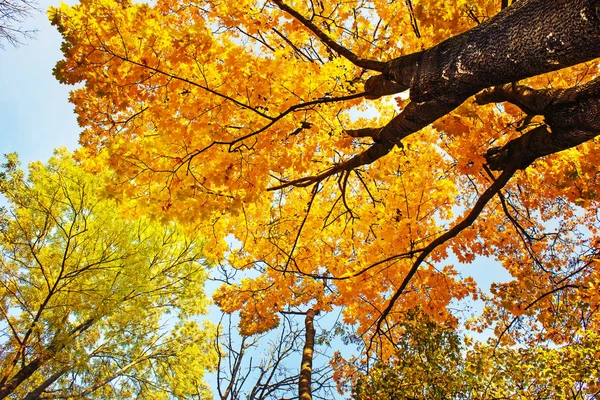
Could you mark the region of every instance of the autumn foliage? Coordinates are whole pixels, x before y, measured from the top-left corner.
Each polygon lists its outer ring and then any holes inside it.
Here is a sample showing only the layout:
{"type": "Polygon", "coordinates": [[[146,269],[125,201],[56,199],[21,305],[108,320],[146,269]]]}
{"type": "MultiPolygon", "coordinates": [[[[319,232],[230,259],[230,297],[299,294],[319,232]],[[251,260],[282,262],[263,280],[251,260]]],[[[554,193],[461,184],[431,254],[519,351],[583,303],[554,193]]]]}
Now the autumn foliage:
{"type": "Polygon", "coordinates": [[[0,192],[7,200],[7,207],[0,209],[0,311],[3,323],[0,349],[0,398],[26,399],[55,398],[118,399],[164,399],[206,395],[209,388],[202,378],[206,370],[212,370],[217,357],[213,343],[214,329],[211,324],[200,324],[197,317],[206,312],[207,300],[203,293],[207,270],[202,254],[202,241],[187,235],[175,223],[165,224],[148,217],[132,217],[132,202],[120,203],[104,194],[104,187],[109,177],[108,171],[93,174],[84,171],[64,148],[46,163],[31,163],[26,179],[15,154],[10,155],[0,171],[0,192]]]}
{"type": "MultiPolygon", "coordinates": [[[[500,0],[444,1],[193,1],[159,0],[150,4],[109,0],[83,0],[81,4],[51,9],[50,16],[64,37],[63,56],[54,73],[62,83],[79,84],[70,95],[83,130],[78,158],[92,171],[109,166],[117,178],[108,187],[111,194],[133,199],[150,215],[187,224],[206,238],[207,257],[225,260],[245,277],[222,285],[213,296],[225,313],[239,312],[241,333],[249,336],[277,327],[281,313],[314,310],[326,313],[341,307],[344,322],[353,326],[366,345],[354,368],[367,359],[394,360],[411,311],[417,308],[432,321],[453,328],[465,322],[453,309],[462,299],[481,299],[485,304],[482,315],[466,323],[476,331],[491,327],[500,346],[521,345],[535,354],[543,343],[570,350],[598,346],[600,286],[598,217],[597,106],[598,6],[596,1],[520,0],[500,13],[500,0]],[[501,264],[513,276],[511,281],[494,283],[489,292],[461,273],[458,265],[483,256],[501,264]],[[486,37],[495,25],[514,33],[527,26],[522,44],[517,36],[486,37]],[[486,69],[488,60],[506,60],[514,60],[515,72],[486,69]],[[468,43],[485,43],[475,63],[468,43]],[[494,51],[509,46],[518,49],[501,57],[494,51]],[[535,38],[536,24],[545,28],[543,37],[535,38]],[[446,79],[449,88],[434,85],[446,79]]],[[[493,365],[478,369],[482,376],[492,376],[493,365]]],[[[597,366],[588,366],[585,377],[598,376],[597,366]]],[[[592,393],[599,388],[585,384],[579,393],[592,393]]],[[[340,370],[348,367],[347,360],[335,359],[340,370]]],[[[575,387],[575,377],[564,386],[575,387]]]]}

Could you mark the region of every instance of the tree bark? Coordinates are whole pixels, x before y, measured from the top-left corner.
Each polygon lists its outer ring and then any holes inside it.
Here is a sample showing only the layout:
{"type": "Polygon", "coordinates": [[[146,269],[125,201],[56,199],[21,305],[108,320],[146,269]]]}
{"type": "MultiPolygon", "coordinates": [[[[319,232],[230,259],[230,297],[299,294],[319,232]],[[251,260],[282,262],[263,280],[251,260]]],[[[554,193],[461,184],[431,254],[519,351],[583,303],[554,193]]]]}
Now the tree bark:
{"type": "Polygon", "coordinates": [[[521,0],[474,28],[451,38],[423,52],[409,55],[388,62],[383,75],[376,79],[383,84],[383,80],[389,80],[401,87],[409,88],[411,100],[421,102],[437,99],[450,103],[460,102],[485,88],[514,81],[552,71],[600,57],[600,0],[521,0]]]}
{"type": "Polygon", "coordinates": [[[487,162],[493,170],[504,170],[511,159],[519,159],[519,168],[524,169],[532,163],[535,159],[564,150],[571,148],[592,139],[600,134],[600,78],[596,78],[586,84],[566,89],[554,89],[536,90],[520,85],[502,85],[483,92],[476,97],[477,103],[482,104],[493,102],[507,101],[516,105],[529,115],[543,115],[546,125],[538,127],[511,141],[502,147],[490,149],[486,155],[487,162]]]}
{"type": "Polygon", "coordinates": [[[303,350],[299,380],[299,400],[312,400],[311,380],[312,370],[312,363],[314,347],[315,331],[314,324],[313,324],[315,313],[314,309],[307,310],[305,321],[305,344],[303,350]]]}
{"type": "MultiPolygon", "coordinates": [[[[388,153],[401,140],[427,126],[450,112],[471,96],[484,89],[567,67],[600,57],[600,0],[520,0],[473,29],[453,37],[428,50],[394,59],[388,62],[382,74],[371,77],[365,84],[365,90],[371,98],[392,94],[409,89],[411,101],[401,113],[395,117],[385,127],[364,129],[373,139],[375,143],[370,149],[337,167],[334,171],[351,169],[361,165],[369,164],[388,153]]],[[[570,126],[570,130],[578,130],[578,126],[570,126]]],[[[351,136],[357,133],[351,130],[351,136]]]]}
{"type": "Polygon", "coordinates": [[[57,372],[52,375],[43,382],[36,388],[28,393],[22,400],[37,400],[41,399],[41,394],[50,386],[63,375],[68,372],[70,368],[65,368],[57,372]]]}

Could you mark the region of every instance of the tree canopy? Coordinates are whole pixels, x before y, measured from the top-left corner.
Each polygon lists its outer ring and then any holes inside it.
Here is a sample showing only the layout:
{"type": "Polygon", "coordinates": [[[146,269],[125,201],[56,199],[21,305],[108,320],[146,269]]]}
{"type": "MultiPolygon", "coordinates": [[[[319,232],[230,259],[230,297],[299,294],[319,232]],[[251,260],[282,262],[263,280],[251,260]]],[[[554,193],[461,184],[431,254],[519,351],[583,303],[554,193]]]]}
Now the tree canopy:
{"type": "MultiPolygon", "coordinates": [[[[338,1],[298,0],[192,1],[160,0],[146,4],[121,0],[83,0],[80,4],[52,9],[49,16],[64,36],[64,59],[57,64],[54,75],[63,83],[80,85],[70,96],[83,129],[79,157],[91,171],[109,166],[118,177],[107,190],[132,198],[151,215],[192,225],[206,237],[209,257],[226,260],[231,269],[245,272],[243,279],[228,279],[214,294],[215,302],[227,313],[239,312],[242,335],[260,334],[279,325],[282,313],[342,310],[344,323],[354,326],[364,343],[362,360],[392,360],[410,312],[417,307],[439,325],[456,327],[462,321],[452,308],[460,299],[481,299],[486,303],[481,317],[467,323],[473,329],[493,328],[499,345],[534,347],[545,343],[569,350],[598,330],[600,293],[597,140],[600,131],[598,63],[593,59],[600,56],[600,3],[596,0],[521,0],[513,2],[493,0],[427,1],[338,1]],[[461,276],[450,255],[467,264],[482,255],[498,261],[512,276],[512,281],[493,283],[490,293],[482,292],[472,278],[461,276]],[[226,238],[233,237],[242,245],[231,252],[226,238]]],[[[337,357],[333,368],[347,369],[347,360],[337,357]]],[[[583,394],[598,389],[583,385],[583,394]]],[[[585,369],[597,379],[597,370],[585,369]]]]}
{"type": "Polygon", "coordinates": [[[206,398],[209,389],[202,379],[205,371],[212,369],[217,358],[214,345],[214,327],[198,324],[195,318],[206,311],[207,300],[203,293],[207,270],[202,254],[202,241],[187,235],[173,222],[166,225],[152,218],[132,216],[130,201],[118,205],[116,200],[103,196],[104,186],[109,176],[108,172],[94,174],[83,171],[63,148],[47,164],[31,163],[27,179],[20,168],[15,154],[9,155],[0,176],[0,191],[9,202],[0,219],[0,311],[3,317],[0,329],[0,398],[37,399],[85,398],[90,399],[191,399],[206,398]]]}
{"type": "Polygon", "coordinates": [[[495,399],[579,399],[594,398],[600,389],[597,378],[600,371],[600,362],[596,356],[600,337],[594,332],[589,331],[572,345],[561,348],[550,348],[543,345],[536,345],[522,348],[502,347],[462,340],[458,332],[450,326],[435,322],[418,308],[406,312],[406,318],[399,328],[405,332],[395,344],[396,353],[368,368],[363,363],[357,375],[350,362],[343,378],[338,380],[352,388],[352,400],[422,399],[440,400],[495,399]]]}

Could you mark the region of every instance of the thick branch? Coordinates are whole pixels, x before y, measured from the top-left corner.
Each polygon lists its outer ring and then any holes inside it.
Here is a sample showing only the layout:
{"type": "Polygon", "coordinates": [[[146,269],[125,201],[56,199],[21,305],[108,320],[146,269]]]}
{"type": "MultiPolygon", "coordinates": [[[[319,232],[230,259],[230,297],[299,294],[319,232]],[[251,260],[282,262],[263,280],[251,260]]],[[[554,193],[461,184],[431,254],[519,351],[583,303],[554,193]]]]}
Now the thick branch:
{"type": "Polygon", "coordinates": [[[538,127],[509,142],[504,146],[490,149],[486,155],[487,161],[491,169],[502,170],[506,168],[507,160],[517,157],[521,159],[519,168],[524,169],[538,158],[568,149],[590,140],[600,134],[600,77],[585,84],[566,89],[535,90],[521,85],[506,85],[494,88],[484,92],[476,98],[480,104],[499,101],[508,101],[517,105],[526,112],[544,116],[547,125],[538,127]]]}
{"type": "Polygon", "coordinates": [[[382,75],[377,75],[369,78],[365,83],[365,92],[369,92],[369,98],[376,98],[396,93],[402,92],[411,88],[417,75],[417,71],[420,65],[423,52],[419,52],[399,57],[387,63],[382,75]]]}
{"type": "Polygon", "coordinates": [[[63,375],[68,372],[71,367],[67,367],[60,370],[56,372],[39,385],[33,390],[28,393],[22,400],[37,400],[41,399],[42,393],[51,385],[63,375]]]}
{"type": "MultiPolygon", "coordinates": [[[[318,175],[285,183],[273,189],[289,186],[306,186],[316,183],[337,173],[371,163],[389,153],[395,144],[446,115],[472,95],[486,88],[511,82],[574,65],[600,56],[600,5],[598,0],[521,0],[502,11],[493,18],[462,34],[453,37],[428,50],[395,59],[387,63],[384,73],[369,79],[364,86],[370,98],[410,89],[411,103],[397,116],[383,128],[372,128],[348,132],[352,136],[371,136],[376,143],[366,151],[318,175]]],[[[582,130],[576,125],[566,126],[562,124],[560,129],[572,131],[557,143],[545,145],[531,154],[550,154],[560,148],[569,148],[593,137],[589,130],[582,130]]],[[[543,102],[522,102],[523,107],[533,110],[543,106],[543,102]]],[[[526,167],[528,155],[523,154],[524,160],[520,167],[526,167]]],[[[540,144],[545,141],[537,139],[527,142],[540,144]]],[[[588,101],[587,106],[593,110],[597,106],[588,101]]],[[[547,96],[560,94],[548,90],[547,96]]],[[[587,125],[594,122],[585,117],[587,125]]],[[[557,128],[549,123],[555,134],[557,128]]],[[[567,95],[563,93],[560,97],[567,99],[567,95]]],[[[565,120],[573,122],[573,117],[565,120]]],[[[555,118],[556,125],[561,123],[555,118]]]]}
{"type": "Polygon", "coordinates": [[[599,17],[600,7],[597,0],[520,0],[503,10],[495,16],[470,30],[450,38],[434,47],[420,53],[401,57],[387,63],[383,76],[388,80],[410,86],[410,98],[418,103],[435,99],[459,104],[467,98],[485,88],[503,84],[560,69],[600,57],[600,24],[599,17]]]}
{"type": "Polygon", "coordinates": [[[312,363],[314,347],[315,331],[313,321],[316,313],[312,308],[306,312],[305,325],[306,332],[305,335],[305,344],[303,349],[300,374],[298,388],[299,392],[299,400],[312,400],[311,380],[312,370],[312,363]]]}
{"type": "Polygon", "coordinates": [[[411,104],[382,130],[378,141],[396,143],[403,138],[432,123],[455,108],[470,96],[490,86],[499,85],[563,68],[600,56],[600,24],[598,14],[600,7],[597,0],[521,0],[482,24],[462,34],[455,36],[424,52],[401,57],[389,62],[383,75],[371,78],[366,85],[366,90],[372,97],[378,94],[391,94],[396,87],[399,91],[410,88],[411,104]]]}
{"type": "Polygon", "coordinates": [[[349,136],[356,138],[367,137],[373,138],[374,139],[379,137],[380,133],[383,128],[361,128],[359,129],[349,130],[345,130],[344,133],[345,133],[349,136]]]}
{"type": "Polygon", "coordinates": [[[424,128],[450,112],[455,108],[459,106],[462,101],[455,102],[433,99],[422,103],[414,102],[409,103],[403,111],[395,117],[380,131],[379,136],[374,138],[376,142],[397,144],[406,137],[424,128]]]}
{"type": "Polygon", "coordinates": [[[24,366],[13,376],[4,383],[0,388],[0,399],[4,399],[10,394],[22,383],[30,377],[49,360],[53,358],[56,354],[74,341],[80,335],[92,326],[96,320],[93,319],[89,319],[71,330],[66,338],[57,337],[41,354],[28,364],[24,366]]]}
{"type": "Polygon", "coordinates": [[[554,106],[571,102],[576,101],[578,94],[588,85],[577,86],[565,89],[556,88],[548,89],[534,89],[524,85],[520,85],[513,83],[497,86],[484,90],[475,96],[476,103],[480,105],[502,102],[509,102],[519,107],[524,112],[529,115],[543,115],[550,111],[554,106]]]}

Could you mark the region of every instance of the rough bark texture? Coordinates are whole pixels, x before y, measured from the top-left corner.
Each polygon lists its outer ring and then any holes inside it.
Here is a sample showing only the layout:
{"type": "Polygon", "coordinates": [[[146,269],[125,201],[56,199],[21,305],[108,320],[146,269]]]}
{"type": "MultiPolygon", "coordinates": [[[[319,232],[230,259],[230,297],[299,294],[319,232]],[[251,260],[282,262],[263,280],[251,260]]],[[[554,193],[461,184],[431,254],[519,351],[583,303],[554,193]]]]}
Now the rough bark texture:
{"type": "Polygon", "coordinates": [[[503,147],[490,149],[486,156],[488,163],[492,169],[503,170],[511,158],[520,157],[519,168],[523,169],[530,165],[535,159],[573,147],[592,139],[600,134],[600,78],[596,78],[586,84],[566,89],[558,89],[536,90],[520,85],[503,85],[483,92],[475,98],[479,104],[494,102],[508,101],[516,105],[529,115],[543,115],[546,125],[531,130],[520,137],[512,140],[503,147]]]}
{"type": "Polygon", "coordinates": [[[313,309],[307,310],[305,321],[305,344],[303,350],[299,382],[299,400],[312,400],[311,382],[313,353],[314,348],[315,330],[313,322],[316,313],[313,309]]]}
{"type": "Polygon", "coordinates": [[[485,88],[514,81],[552,71],[600,57],[600,0],[521,0],[475,28],[453,37],[428,50],[389,61],[382,76],[374,77],[366,86],[375,94],[376,86],[383,86],[383,79],[394,82],[399,88],[410,88],[410,98],[417,103],[436,99],[451,103],[461,101],[485,88]]]}
{"type": "Polygon", "coordinates": [[[418,102],[434,99],[448,99],[452,102],[459,98],[464,99],[487,87],[519,80],[590,60],[600,56],[600,0],[529,0],[520,1],[500,12],[493,18],[470,30],[443,42],[422,54],[411,89],[411,99],[418,102]]]}
{"type": "MultiPolygon", "coordinates": [[[[387,153],[404,138],[443,117],[471,96],[484,89],[567,67],[600,57],[600,0],[520,0],[477,27],[449,39],[430,49],[393,60],[388,63],[382,75],[371,77],[364,86],[371,98],[410,89],[411,103],[384,127],[370,129],[375,144],[366,152],[342,165],[337,169],[347,169],[373,162],[387,153]]],[[[589,99],[586,104],[588,117],[577,119],[570,118],[567,123],[590,123],[589,116],[596,104],[589,99]]],[[[580,131],[576,125],[560,127],[573,131],[571,136],[586,137],[587,127],[580,131]]],[[[548,124],[558,129],[559,119],[547,115],[548,124]]],[[[553,114],[564,116],[567,109],[553,114]]],[[[561,146],[547,144],[547,149],[561,146]]],[[[535,141],[546,140],[539,136],[535,141]]]]}

